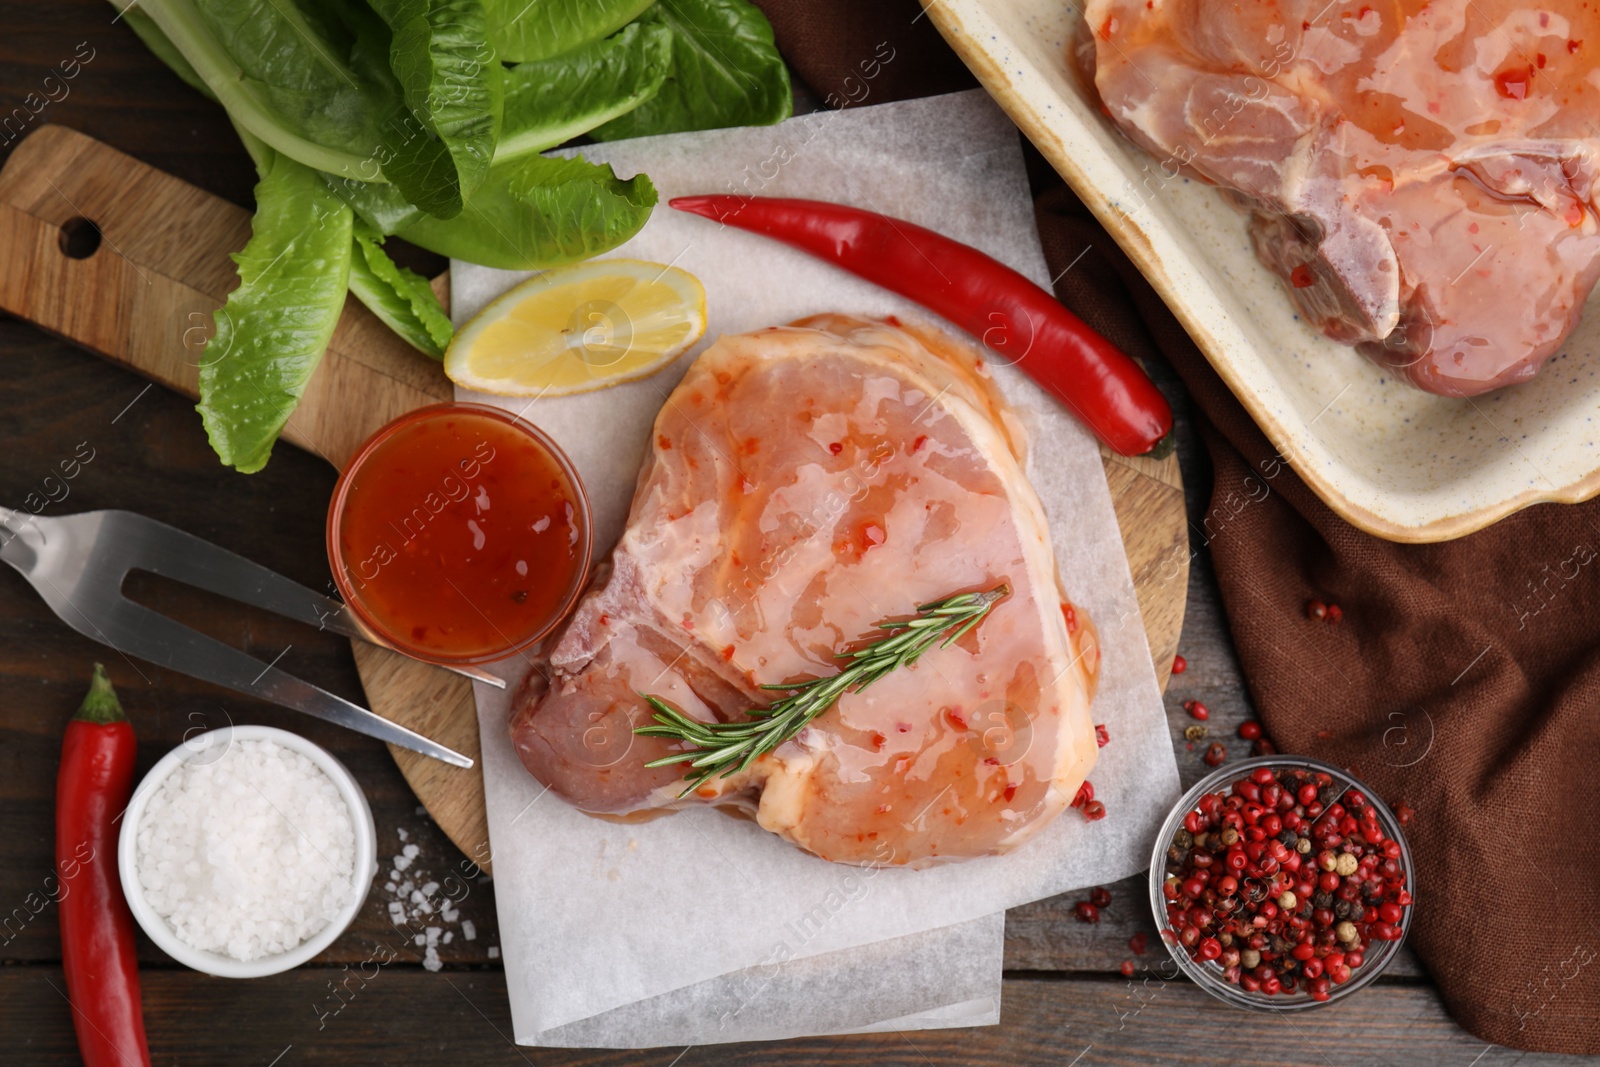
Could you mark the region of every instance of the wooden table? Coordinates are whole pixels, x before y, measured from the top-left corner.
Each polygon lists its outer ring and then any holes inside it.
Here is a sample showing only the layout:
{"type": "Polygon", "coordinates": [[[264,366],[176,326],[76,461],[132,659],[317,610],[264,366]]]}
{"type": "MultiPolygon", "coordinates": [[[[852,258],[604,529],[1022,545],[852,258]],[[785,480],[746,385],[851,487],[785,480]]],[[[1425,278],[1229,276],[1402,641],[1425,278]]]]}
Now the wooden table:
{"type": "MultiPolygon", "coordinates": [[[[141,939],[146,1015],[154,1063],[190,1065],[407,1064],[742,1064],[1397,1063],[1509,1064],[1521,1054],[1480,1042],[1451,1023],[1423,970],[1409,955],[1375,989],[1333,1008],[1295,1017],[1250,1015],[1222,1007],[1182,980],[1165,981],[1151,969],[1161,960],[1141,878],[1110,886],[1114,900],[1094,927],[1073,920],[1071,894],[1017,909],[1007,916],[1003,1018],[1000,1027],[636,1052],[560,1052],[515,1048],[499,964],[492,883],[469,879],[458,887],[460,917],[438,973],[423,969],[421,949],[399,934],[386,911],[391,894],[376,886],[355,926],[319,960],[290,974],[248,982],[213,979],[181,968],[141,939]],[[1146,956],[1134,957],[1127,940],[1140,930],[1153,942],[1146,956]],[[1117,972],[1131,958],[1139,969],[1133,980],[1117,972]],[[397,956],[376,972],[363,961],[397,956]]],[[[414,882],[456,874],[464,859],[421,811],[384,747],[375,741],[121,657],[62,626],[19,577],[0,567],[0,796],[6,824],[0,851],[0,1065],[78,1062],[61,972],[52,876],[53,792],[62,726],[81,697],[93,661],[105,662],[140,733],[140,773],[191,730],[249,721],[293,729],[329,748],[353,770],[369,794],[385,855],[415,843],[414,882]]],[[[314,588],[328,584],[321,528],[335,473],[321,459],[282,447],[264,473],[245,477],[219,467],[189,403],[15,320],[0,319],[0,403],[7,429],[0,457],[0,506],[48,500],[47,514],[114,506],[135,509],[227,546],[314,588]],[[94,456],[71,481],[59,481],[59,461],[88,452],[94,456]]],[[[68,124],[227,198],[249,204],[254,173],[221,113],[167,73],[105,5],[87,0],[28,6],[0,1],[0,160],[19,134],[46,120],[68,124]]],[[[151,578],[130,582],[130,594],[341,695],[361,698],[347,642],[151,578]]],[[[1187,784],[1207,769],[1183,739],[1185,699],[1201,699],[1211,708],[1210,732],[1245,754],[1232,731],[1250,712],[1204,549],[1194,556],[1183,648],[1190,670],[1175,679],[1166,699],[1180,768],[1187,784]]],[[[1203,514],[1211,481],[1179,387],[1168,373],[1160,383],[1177,401],[1191,515],[1203,514]]],[[[1577,1063],[1575,1058],[1532,1055],[1527,1064],[1577,1063]]],[[[412,265],[426,271],[443,265],[420,256],[412,265]]]]}

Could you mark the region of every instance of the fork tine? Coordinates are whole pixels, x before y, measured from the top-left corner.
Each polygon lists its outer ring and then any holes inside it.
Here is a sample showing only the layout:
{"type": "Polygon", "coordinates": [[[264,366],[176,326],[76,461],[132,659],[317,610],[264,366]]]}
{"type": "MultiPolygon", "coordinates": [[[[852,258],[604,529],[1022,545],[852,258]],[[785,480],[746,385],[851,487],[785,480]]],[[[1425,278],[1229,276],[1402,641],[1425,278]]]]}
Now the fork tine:
{"type": "Polygon", "coordinates": [[[92,621],[74,607],[68,613],[52,603],[63,620],[83,634],[140,659],[253,696],[294,709],[463,768],[472,767],[472,759],[236,649],[122,597],[116,597],[92,621]]]}
{"type": "MultiPolygon", "coordinates": [[[[391,647],[366,628],[343,603],[312,590],[246,558],[182,530],[134,512],[110,511],[103,513],[113,522],[136,529],[141,537],[121,539],[120,548],[129,568],[146,570],[318,628],[383,647],[391,647]]],[[[507,683],[492,672],[472,667],[447,667],[443,668],[503,690],[507,683]]]]}

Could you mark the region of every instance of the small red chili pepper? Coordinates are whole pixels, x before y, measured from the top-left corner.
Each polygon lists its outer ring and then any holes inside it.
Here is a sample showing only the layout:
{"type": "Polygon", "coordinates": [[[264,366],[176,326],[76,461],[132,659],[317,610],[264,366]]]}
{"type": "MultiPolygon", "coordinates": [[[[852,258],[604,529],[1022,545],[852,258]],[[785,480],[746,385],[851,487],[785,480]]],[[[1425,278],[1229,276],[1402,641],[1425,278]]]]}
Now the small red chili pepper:
{"type": "Polygon", "coordinates": [[[1109,734],[1107,728],[1104,724],[1095,724],[1094,728],[1097,742],[1097,747],[1104,748],[1109,742],[1109,734]]]}
{"type": "Polygon", "coordinates": [[[997,353],[1008,358],[1076,414],[1114,450],[1129,456],[1147,453],[1166,437],[1173,425],[1170,405],[1138,364],[1084,324],[1049,293],[1019,273],[978,250],[915,224],[848,206],[812,200],[714,195],[675,198],[669,206],[780,240],[916,302],[968,331],[997,353]]]}
{"type": "Polygon", "coordinates": [[[90,690],[65,730],[56,794],[56,864],[60,887],[59,908],[65,979],[80,1051],[86,1067],[148,1067],[150,1061],[144,1028],[132,917],[124,897],[117,868],[117,821],[131,797],[136,747],[133,728],[126,719],[103,667],[96,663],[90,690]]]}
{"type": "Polygon", "coordinates": [[[1082,806],[1083,817],[1088,821],[1097,821],[1106,817],[1107,809],[1101,801],[1095,800],[1090,800],[1082,806]]]}

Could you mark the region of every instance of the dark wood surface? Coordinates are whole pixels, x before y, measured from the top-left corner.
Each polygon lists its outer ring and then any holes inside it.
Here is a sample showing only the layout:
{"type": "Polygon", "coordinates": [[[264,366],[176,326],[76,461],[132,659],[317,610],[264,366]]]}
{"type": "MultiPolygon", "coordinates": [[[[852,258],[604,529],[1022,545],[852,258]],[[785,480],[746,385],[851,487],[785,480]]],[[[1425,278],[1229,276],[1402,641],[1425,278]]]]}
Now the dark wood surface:
{"type": "MultiPolygon", "coordinates": [[[[1114,899],[1097,926],[1072,919],[1073,894],[1016,909],[1008,915],[1002,1025],[980,1029],[631,1052],[560,1052],[514,1048],[500,967],[489,953],[497,941],[492,883],[474,879],[454,885],[460,913],[478,933],[441,946],[442,972],[424,970],[419,948],[397,935],[380,879],[355,926],[322,957],[294,973],[250,982],[217,980],[184,970],[142,940],[146,1017],[157,1064],[661,1064],[748,1064],[1395,1063],[1510,1064],[1522,1054],[1481,1043],[1449,1021],[1420,964],[1408,955],[1376,988],[1334,1008],[1291,1017],[1250,1015],[1223,1007],[1183,981],[1164,979],[1142,878],[1111,886],[1114,899]],[[348,980],[350,969],[389,949],[399,957],[363,984],[348,980]],[[1150,952],[1134,958],[1126,942],[1139,929],[1151,936],[1150,952]],[[1139,969],[1132,981],[1116,972],[1130,958],[1139,969]]],[[[0,568],[0,959],[0,1065],[77,1063],[61,972],[55,910],[34,908],[52,870],[53,796],[62,725],[80,699],[92,662],[105,662],[139,731],[141,773],[191,729],[250,722],[295,729],[328,748],[351,768],[369,794],[384,849],[400,850],[400,830],[420,851],[413,870],[443,882],[464,860],[421,810],[382,744],[119,656],[67,630],[11,570],[0,568]]],[[[189,403],[17,321],[0,318],[0,505],[17,508],[48,499],[46,514],[111,507],[134,509],[194,532],[316,588],[328,583],[321,528],[335,472],[319,458],[282,447],[264,472],[246,478],[219,467],[189,403]],[[94,456],[71,481],[45,481],[85,444],[94,456]]],[[[220,110],[185,87],[146,52],[109,5],[86,0],[27,6],[0,1],[0,160],[20,133],[48,120],[70,125],[215,193],[248,205],[254,175],[220,110]]],[[[1210,731],[1240,757],[1249,747],[1232,733],[1250,709],[1203,548],[1194,558],[1182,648],[1190,670],[1174,679],[1166,700],[1180,769],[1190,783],[1206,769],[1184,738],[1184,700],[1201,699],[1211,708],[1210,731]]],[[[130,594],[308,679],[355,700],[361,692],[347,642],[153,579],[131,585],[130,594]]],[[[1191,516],[1203,511],[1210,478],[1177,383],[1164,374],[1161,383],[1177,401],[1191,516]]],[[[418,252],[410,262],[423,271],[443,265],[418,252]]],[[[1525,1056],[1530,1065],[1566,1062],[1562,1057],[1525,1056]]]]}

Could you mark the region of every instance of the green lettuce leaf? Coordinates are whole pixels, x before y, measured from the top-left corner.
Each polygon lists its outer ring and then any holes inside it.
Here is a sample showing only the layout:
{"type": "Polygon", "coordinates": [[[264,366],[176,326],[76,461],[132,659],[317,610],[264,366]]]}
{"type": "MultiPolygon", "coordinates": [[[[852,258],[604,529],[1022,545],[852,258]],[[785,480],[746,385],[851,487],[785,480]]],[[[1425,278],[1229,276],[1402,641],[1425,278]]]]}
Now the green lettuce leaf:
{"type": "Polygon", "coordinates": [[[380,142],[377,116],[391,111],[396,98],[391,85],[376,85],[350,65],[356,40],[337,22],[285,0],[140,0],[140,7],[238,123],[279,152],[310,167],[369,180],[382,180],[376,152],[380,142]]]}
{"type": "Polygon", "coordinates": [[[520,64],[507,70],[503,128],[495,155],[498,162],[556,147],[642,105],[660,90],[671,67],[673,33],[659,22],[637,22],[610,37],[590,42],[550,59],[520,64]]]}
{"type": "Polygon", "coordinates": [[[519,63],[543,60],[611,35],[632,21],[652,5],[653,0],[484,0],[489,19],[490,39],[498,55],[507,62],[519,63]]]}
{"type": "Polygon", "coordinates": [[[439,254],[497,268],[519,270],[539,269],[585,259],[609,250],[631,238],[645,224],[657,200],[656,190],[643,173],[625,181],[617,178],[609,165],[597,165],[579,158],[554,158],[535,155],[497,166],[457,218],[445,222],[425,215],[397,231],[402,238],[439,254]]]}
{"type": "Polygon", "coordinates": [[[438,217],[449,218],[460,213],[466,196],[482,182],[494,157],[502,109],[502,68],[488,41],[488,29],[482,0],[372,0],[372,5],[392,32],[389,54],[393,74],[402,89],[405,107],[383,126],[383,174],[417,206],[438,217]]]}
{"type": "Polygon", "coordinates": [[[184,82],[212,101],[216,101],[217,97],[184,56],[162,32],[152,19],[137,6],[131,6],[122,11],[123,19],[147,47],[184,82]]]}
{"type": "Polygon", "coordinates": [[[357,216],[383,235],[392,235],[424,216],[424,212],[413,204],[393,185],[359,181],[323,173],[323,179],[330,190],[351,208],[357,216]]]}
{"type": "Polygon", "coordinates": [[[354,227],[354,244],[349,277],[349,290],[396,334],[423,353],[440,360],[454,332],[450,321],[427,279],[394,263],[383,249],[381,235],[359,218],[354,227]]]}
{"type": "Polygon", "coordinates": [[[774,43],[773,30],[763,14],[746,0],[660,0],[640,21],[657,20],[673,32],[673,69],[661,91],[643,105],[590,132],[597,140],[613,140],[665,133],[780,122],[792,115],[792,95],[787,69],[774,43]]]}
{"type": "Polygon", "coordinates": [[[345,303],[352,250],[352,213],[315,172],[284,155],[269,151],[260,168],[251,238],[242,252],[235,255],[241,282],[215,314],[216,333],[206,347],[200,374],[200,412],[212,446],[224,463],[248,474],[261,469],[322,357],[345,303]]]}

